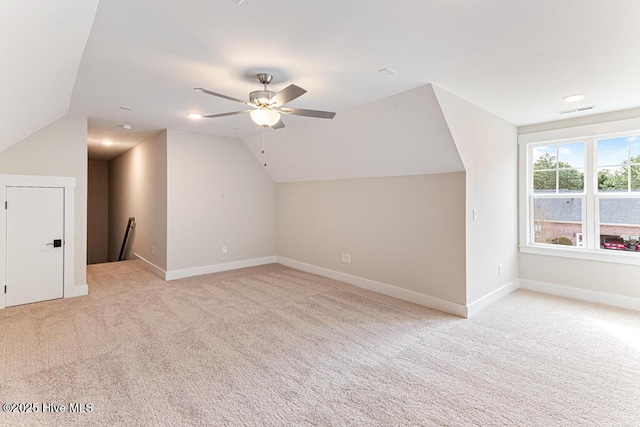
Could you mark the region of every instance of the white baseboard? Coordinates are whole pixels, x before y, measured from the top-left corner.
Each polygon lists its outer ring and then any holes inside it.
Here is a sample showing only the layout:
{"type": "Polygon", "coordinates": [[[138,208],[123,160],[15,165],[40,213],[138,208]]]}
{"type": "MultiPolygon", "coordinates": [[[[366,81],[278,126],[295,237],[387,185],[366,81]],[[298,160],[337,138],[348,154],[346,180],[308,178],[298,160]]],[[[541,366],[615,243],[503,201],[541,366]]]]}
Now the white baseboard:
{"type": "Polygon", "coordinates": [[[516,290],[520,287],[519,280],[517,279],[511,282],[488,294],[472,303],[468,304],[466,308],[467,310],[467,318],[472,318],[479,312],[487,306],[497,301],[507,295],[516,290]]]}
{"type": "Polygon", "coordinates": [[[144,266],[148,269],[153,273],[164,280],[167,280],[166,275],[167,277],[167,272],[163,269],[154,264],[136,253],[133,253],[134,257],[139,260],[143,262],[144,266]]]}
{"type": "Polygon", "coordinates": [[[220,272],[268,264],[276,262],[276,257],[274,256],[243,260],[211,265],[197,267],[185,269],[169,271],[166,272],[164,279],[168,281],[173,280],[195,276],[220,272]]]}
{"type": "Polygon", "coordinates": [[[73,293],[70,297],[83,296],[88,294],[88,286],[89,285],[86,284],[82,285],[75,285],[73,288],[73,293]]]}
{"type": "Polygon", "coordinates": [[[286,258],[277,256],[275,261],[289,267],[347,283],[382,294],[420,305],[460,317],[467,317],[467,308],[463,305],[444,300],[424,294],[408,290],[391,285],[351,275],[286,258]]]}
{"type": "Polygon", "coordinates": [[[623,308],[635,310],[640,310],[640,298],[636,298],[594,291],[552,284],[523,279],[520,279],[520,288],[570,298],[613,306],[623,308]]]}

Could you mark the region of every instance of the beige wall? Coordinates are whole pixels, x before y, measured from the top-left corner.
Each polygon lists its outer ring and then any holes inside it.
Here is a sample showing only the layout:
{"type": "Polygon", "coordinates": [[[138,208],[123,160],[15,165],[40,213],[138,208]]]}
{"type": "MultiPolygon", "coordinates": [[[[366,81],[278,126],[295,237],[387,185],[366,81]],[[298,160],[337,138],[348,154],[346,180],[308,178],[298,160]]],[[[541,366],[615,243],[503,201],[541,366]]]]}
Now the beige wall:
{"type": "Polygon", "coordinates": [[[277,255],[283,257],[344,273],[380,282],[460,304],[465,303],[465,235],[464,210],[465,172],[395,177],[346,179],[278,184],[277,255]],[[351,253],[352,264],[341,263],[341,253],[351,253]]]}
{"type": "Polygon", "coordinates": [[[513,125],[456,96],[436,87],[436,94],[448,125],[465,167],[466,173],[466,208],[463,208],[466,220],[467,290],[466,303],[471,304],[494,291],[518,279],[517,166],[518,162],[517,147],[517,130],[513,125]],[[477,220],[473,220],[473,209],[477,209],[477,220]],[[501,264],[501,275],[497,266],[501,264]]]}
{"type": "Polygon", "coordinates": [[[636,298],[640,298],[640,287],[637,279],[640,275],[640,266],[589,260],[574,259],[569,258],[520,253],[520,279],[587,290],[636,298]]]}
{"type": "Polygon", "coordinates": [[[103,263],[108,261],[108,166],[108,162],[102,160],[88,159],[88,203],[87,226],[87,264],[103,263]]]}
{"type": "Polygon", "coordinates": [[[270,256],[275,256],[276,200],[276,185],[241,140],[224,138],[169,129],[167,133],[168,181],[168,270],[173,271],[270,256]],[[224,244],[228,247],[228,253],[223,255],[221,249],[224,244]]]}
{"type": "Polygon", "coordinates": [[[0,173],[51,176],[67,176],[76,177],[75,203],[74,276],[76,286],[86,286],[87,194],[87,118],[83,116],[67,115],[57,120],[4,151],[0,153],[0,173]]]}
{"type": "Polygon", "coordinates": [[[167,264],[167,132],[163,132],[147,140],[109,162],[109,261],[117,261],[129,217],[136,216],[136,225],[130,236],[130,250],[126,251],[129,259],[136,253],[165,271],[167,264]]]}

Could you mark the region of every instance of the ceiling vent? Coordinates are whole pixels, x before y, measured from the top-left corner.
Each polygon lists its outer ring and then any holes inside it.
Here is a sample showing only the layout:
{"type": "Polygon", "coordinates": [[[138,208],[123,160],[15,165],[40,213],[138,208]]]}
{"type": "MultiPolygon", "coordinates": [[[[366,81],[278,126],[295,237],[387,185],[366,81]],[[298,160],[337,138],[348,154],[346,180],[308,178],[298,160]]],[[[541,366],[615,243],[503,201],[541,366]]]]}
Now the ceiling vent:
{"type": "Polygon", "coordinates": [[[379,70],[377,71],[380,73],[387,76],[390,75],[392,75],[396,73],[396,71],[387,67],[386,67],[379,70]]]}
{"type": "Polygon", "coordinates": [[[577,108],[560,111],[557,113],[562,115],[567,114],[582,112],[591,110],[595,109],[595,105],[590,105],[592,106],[588,106],[577,108]]]}

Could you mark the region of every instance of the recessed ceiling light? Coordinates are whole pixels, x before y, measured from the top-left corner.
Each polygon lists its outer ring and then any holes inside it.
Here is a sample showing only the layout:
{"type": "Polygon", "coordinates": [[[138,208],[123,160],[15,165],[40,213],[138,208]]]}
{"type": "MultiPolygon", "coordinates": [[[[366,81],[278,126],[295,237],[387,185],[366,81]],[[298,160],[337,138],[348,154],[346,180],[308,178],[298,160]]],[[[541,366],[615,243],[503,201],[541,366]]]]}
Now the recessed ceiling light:
{"type": "Polygon", "coordinates": [[[104,145],[109,146],[114,144],[114,142],[110,140],[103,140],[102,143],[104,145]]]}
{"type": "Polygon", "coordinates": [[[202,114],[193,112],[189,113],[186,115],[191,119],[197,120],[202,118],[202,114]]]}
{"type": "Polygon", "coordinates": [[[238,5],[239,5],[245,0],[230,0],[234,3],[238,5]]]}
{"type": "Polygon", "coordinates": [[[133,109],[131,107],[123,106],[119,106],[119,109],[128,111],[132,111],[133,109]]]}
{"type": "Polygon", "coordinates": [[[574,94],[564,97],[564,101],[567,102],[576,102],[584,99],[586,95],[582,94],[574,94]]]}
{"type": "Polygon", "coordinates": [[[232,130],[239,130],[239,127],[232,127],[232,130]]]}
{"type": "Polygon", "coordinates": [[[132,126],[128,124],[120,124],[122,125],[118,125],[122,128],[126,130],[131,130],[132,128],[132,126]]]}
{"type": "Polygon", "coordinates": [[[384,75],[392,75],[396,73],[396,71],[387,67],[386,67],[379,70],[377,71],[384,75]]]}

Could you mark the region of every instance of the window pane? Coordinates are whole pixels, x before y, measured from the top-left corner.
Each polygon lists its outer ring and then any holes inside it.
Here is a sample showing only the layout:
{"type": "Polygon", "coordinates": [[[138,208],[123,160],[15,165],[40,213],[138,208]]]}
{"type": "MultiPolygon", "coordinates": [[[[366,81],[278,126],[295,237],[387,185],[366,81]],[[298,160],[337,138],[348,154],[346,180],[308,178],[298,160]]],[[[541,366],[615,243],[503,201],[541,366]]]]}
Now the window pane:
{"type": "Polygon", "coordinates": [[[584,168],[584,143],[580,143],[564,144],[558,146],[558,168],[584,168]]]}
{"type": "Polygon", "coordinates": [[[600,198],[599,203],[600,225],[599,224],[600,236],[600,248],[609,250],[630,251],[640,253],[638,241],[640,237],[640,198],[600,198]]]}
{"type": "Polygon", "coordinates": [[[534,171],[534,193],[555,193],[556,189],[556,171],[534,171]]]}
{"type": "Polygon", "coordinates": [[[598,190],[603,192],[610,191],[628,191],[628,167],[610,167],[608,168],[598,168],[598,190]]]}
{"type": "Polygon", "coordinates": [[[540,243],[576,246],[583,232],[582,215],[582,198],[533,198],[533,214],[535,242],[540,243]]]}
{"type": "Polygon", "coordinates": [[[628,141],[626,137],[620,137],[604,140],[599,140],[597,143],[597,160],[598,166],[621,166],[624,162],[628,160],[628,141]]]}
{"type": "Polygon", "coordinates": [[[629,138],[630,142],[630,154],[632,163],[640,163],[640,136],[634,136],[629,138]]]}
{"type": "Polygon", "coordinates": [[[552,145],[550,146],[541,146],[533,148],[533,169],[535,170],[556,169],[557,158],[556,154],[557,152],[557,145],[552,145]]]}
{"type": "Polygon", "coordinates": [[[562,169],[558,171],[559,175],[559,192],[583,192],[584,188],[584,172],[580,169],[562,169]]]}
{"type": "Polygon", "coordinates": [[[631,166],[631,190],[634,191],[640,191],[640,166],[636,165],[635,166],[631,166]]]}

